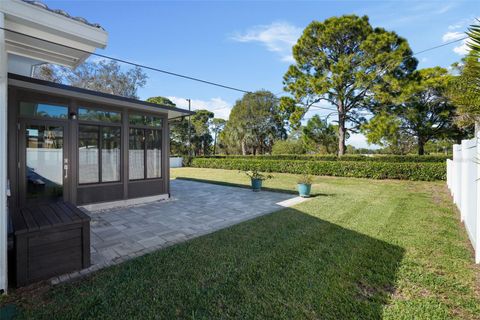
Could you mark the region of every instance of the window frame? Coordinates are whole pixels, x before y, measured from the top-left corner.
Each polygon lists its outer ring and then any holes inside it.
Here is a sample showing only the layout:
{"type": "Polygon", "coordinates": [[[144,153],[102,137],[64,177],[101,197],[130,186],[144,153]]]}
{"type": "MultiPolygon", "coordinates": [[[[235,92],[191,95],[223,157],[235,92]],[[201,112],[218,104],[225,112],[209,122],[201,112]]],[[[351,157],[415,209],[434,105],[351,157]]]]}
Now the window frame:
{"type": "Polygon", "coordinates": [[[82,102],[79,102],[76,106],[75,110],[77,115],[76,141],[77,145],[77,169],[76,167],[77,179],[76,183],[78,187],[115,184],[122,184],[124,179],[122,168],[124,164],[123,153],[123,147],[124,149],[123,140],[124,133],[123,126],[123,120],[127,113],[117,108],[110,108],[106,106],[98,106],[94,104],[82,102]],[[98,182],[80,183],[80,154],[79,150],[80,128],[82,126],[97,126],[99,135],[98,138],[98,182]],[[103,139],[102,127],[112,127],[120,129],[120,157],[119,176],[119,180],[102,182],[102,159],[103,139]],[[78,113],[80,108],[96,109],[109,112],[118,112],[121,116],[119,123],[111,122],[107,122],[92,120],[80,120],[78,117],[78,113]]]}
{"type": "MultiPolygon", "coordinates": [[[[164,153],[164,144],[163,142],[164,136],[165,118],[155,114],[144,112],[131,111],[126,114],[126,122],[128,125],[128,154],[130,151],[130,129],[142,129],[146,138],[146,130],[154,130],[160,132],[160,162],[160,177],[154,177],[148,178],[147,153],[147,141],[144,142],[144,149],[143,147],[144,157],[143,161],[144,169],[144,177],[137,179],[130,179],[130,163],[128,166],[128,175],[126,178],[130,182],[148,181],[157,180],[162,180],[165,176],[163,151],[164,153]],[[130,123],[130,115],[151,116],[159,118],[161,122],[161,126],[135,125],[130,123]]],[[[128,158],[129,160],[129,153],[128,158]]]]}

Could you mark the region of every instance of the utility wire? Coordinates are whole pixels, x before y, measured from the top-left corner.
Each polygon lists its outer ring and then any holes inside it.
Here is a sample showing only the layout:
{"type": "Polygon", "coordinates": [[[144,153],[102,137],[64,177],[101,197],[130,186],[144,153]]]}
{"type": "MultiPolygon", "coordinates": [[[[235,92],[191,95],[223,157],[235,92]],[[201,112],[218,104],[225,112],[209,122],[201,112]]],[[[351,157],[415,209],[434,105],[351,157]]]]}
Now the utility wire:
{"type": "MultiPolygon", "coordinates": [[[[0,30],[2,30],[31,38],[37,40],[46,42],[55,45],[85,53],[102,58],[107,59],[113,60],[119,62],[137,67],[143,68],[149,70],[158,72],[194,81],[227,89],[239,92],[248,93],[252,93],[252,91],[234,87],[226,85],[216,82],[206,80],[194,77],[149,66],[137,63],[131,62],[126,60],[113,57],[102,54],[97,53],[86,50],[75,48],[67,45],[44,39],[34,36],[2,27],[0,27],[0,30]]],[[[416,52],[411,55],[413,56],[436,49],[461,41],[466,39],[469,37],[466,37],[455,40],[439,45],[416,52]]],[[[326,107],[312,106],[318,108],[324,108],[326,107]]],[[[283,92],[278,93],[274,95],[277,96],[283,92]]]]}
{"type": "Polygon", "coordinates": [[[126,64],[166,74],[178,77],[211,85],[227,89],[245,93],[252,93],[249,91],[226,85],[198,78],[177,73],[153,67],[132,62],[122,59],[116,58],[101,54],[85,50],[72,47],[64,44],[60,44],[55,42],[30,35],[12,30],[7,28],[0,27],[0,29],[6,31],[25,36],[32,38],[37,40],[44,41],[51,44],[61,46],[73,50],[75,50],[95,56],[116,61],[126,64]]]}

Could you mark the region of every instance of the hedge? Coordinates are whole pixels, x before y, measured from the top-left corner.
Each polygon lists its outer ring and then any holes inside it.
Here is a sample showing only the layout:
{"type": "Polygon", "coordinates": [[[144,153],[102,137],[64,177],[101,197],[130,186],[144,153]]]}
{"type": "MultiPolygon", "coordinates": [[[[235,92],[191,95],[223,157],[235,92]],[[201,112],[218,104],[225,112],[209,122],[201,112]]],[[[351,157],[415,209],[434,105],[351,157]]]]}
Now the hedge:
{"type": "Polygon", "coordinates": [[[346,155],[339,157],[335,155],[256,155],[258,156],[249,155],[245,156],[241,155],[218,155],[214,156],[196,157],[199,158],[222,159],[238,159],[261,160],[296,160],[319,161],[357,161],[380,162],[430,162],[445,163],[447,159],[451,159],[451,156],[437,155],[432,156],[428,155],[421,156],[417,155],[377,155],[373,156],[355,155],[346,155]]]}
{"type": "Polygon", "coordinates": [[[361,178],[386,179],[419,180],[423,181],[446,180],[446,163],[425,162],[421,163],[407,162],[400,163],[388,162],[320,161],[294,160],[272,160],[240,159],[226,158],[222,159],[206,158],[194,158],[191,163],[191,167],[238,170],[249,170],[256,169],[263,172],[292,173],[295,174],[307,173],[313,175],[318,175],[361,178]]]}

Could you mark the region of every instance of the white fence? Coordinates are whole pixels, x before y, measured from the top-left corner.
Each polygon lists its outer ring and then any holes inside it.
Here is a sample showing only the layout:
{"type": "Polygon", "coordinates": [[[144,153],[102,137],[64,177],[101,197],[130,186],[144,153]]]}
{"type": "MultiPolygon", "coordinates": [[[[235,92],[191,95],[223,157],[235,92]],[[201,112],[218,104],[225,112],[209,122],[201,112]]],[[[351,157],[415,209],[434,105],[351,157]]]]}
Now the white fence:
{"type": "Polygon", "coordinates": [[[170,168],[179,168],[183,166],[183,158],[181,157],[170,157],[170,168]]]}
{"type": "Polygon", "coordinates": [[[457,144],[453,146],[453,160],[447,160],[447,184],[453,197],[455,203],[461,214],[461,220],[465,225],[469,237],[475,252],[475,262],[480,264],[480,185],[480,150],[477,146],[479,138],[475,138],[470,140],[462,140],[462,144],[457,144]]]}

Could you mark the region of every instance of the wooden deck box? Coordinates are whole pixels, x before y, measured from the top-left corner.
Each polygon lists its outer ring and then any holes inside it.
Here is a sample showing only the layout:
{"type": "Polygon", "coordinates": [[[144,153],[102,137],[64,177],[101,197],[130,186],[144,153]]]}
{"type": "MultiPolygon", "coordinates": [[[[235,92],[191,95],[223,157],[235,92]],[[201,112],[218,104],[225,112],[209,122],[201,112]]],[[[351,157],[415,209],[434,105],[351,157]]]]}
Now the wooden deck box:
{"type": "Polygon", "coordinates": [[[22,208],[13,213],[12,219],[14,232],[15,280],[17,286],[23,286],[28,284],[85,268],[90,267],[90,217],[72,204],[68,203],[52,203],[22,208]]]}

